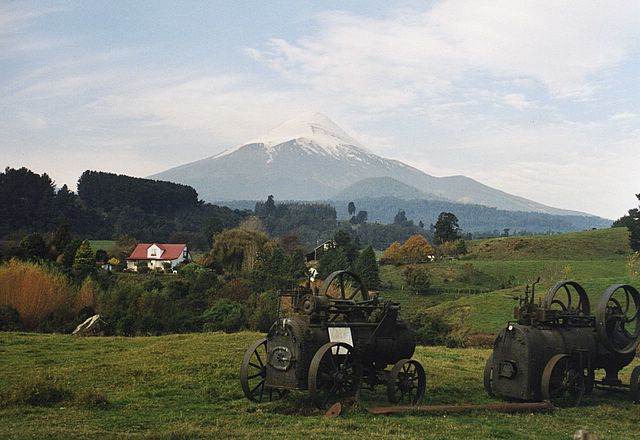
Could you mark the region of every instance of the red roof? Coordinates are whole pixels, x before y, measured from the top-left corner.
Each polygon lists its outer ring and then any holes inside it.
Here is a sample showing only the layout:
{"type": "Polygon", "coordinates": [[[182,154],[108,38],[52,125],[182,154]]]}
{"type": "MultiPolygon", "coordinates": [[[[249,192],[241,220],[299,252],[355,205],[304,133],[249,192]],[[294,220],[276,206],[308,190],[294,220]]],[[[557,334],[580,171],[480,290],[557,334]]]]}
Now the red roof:
{"type": "Polygon", "coordinates": [[[130,260],[173,260],[181,257],[182,253],[186,249],[186,244],[170,244],[148,243],[139,243],[132,253],[127,259],[130,260]],[[147,258],[147,250],[154,244],[164,251],[156,257],[147,258]]]}

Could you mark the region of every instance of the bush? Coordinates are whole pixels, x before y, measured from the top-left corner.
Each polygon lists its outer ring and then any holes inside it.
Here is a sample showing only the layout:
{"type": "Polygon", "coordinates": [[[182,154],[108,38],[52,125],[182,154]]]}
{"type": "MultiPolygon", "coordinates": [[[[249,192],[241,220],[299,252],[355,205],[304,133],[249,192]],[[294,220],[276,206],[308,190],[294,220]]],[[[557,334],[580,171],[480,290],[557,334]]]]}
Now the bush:
{"type": "Polygon", "coordinates": [[[422,294],[427,293],[429,288],[431,285],[431,275],[429,269],[424,266],[407,266],[404,271],[405,280],[408,286],[416,290],[417,293],[422,294]]]}
{"type": "Polygon", "coordinates": [[[13,306],[9,305],[0,305],[0,331],[18,331],[22,329],[19,312],[13,306]]]}
{"type": "Polygon", "coordinates": [[[250,329],[263,332],[267,332],[271,326],[276,320],[278,316],[278,304],[279,294],[275,291],[270,291],[253,296],[254,306],[248,320],[248,324],[250,329]]]}
{"type": "Polygon", "coordinates": [[[12,306],[19,314],[20,318],[26,329],[34,329],[43,320],[54,313],[72,319],[76,312],[75,305],[75,290],[64,275],[53,268],[35,263],[12,260],[0,267],[0,304],[12,306]]]}
{"type": "Polygon", "coordinates": [[[408,317],[408,323],[415,333],[416,337],[416,343],[420,345],[440,345],[447,344],[453,339],[448,336],[452,329],[452,327],[439,315],[434,315],[424,312],[419,312],[408,317]]]}
{"type": "Polygon", "coordinates": [[[208,308],[202,315],[203,331],[221,331],[230,332],[239,330],[245,323],[245,307],[240,303],[226,299],[221,299],[215,303],[212,307],[208,308]]]}
{"type": "Polygon", "coordinates": [[[252,293],[251,285],[248,281],[242,278],[233,278],[226,282],[216,293],[216,298],[223,299],[228,299],[236,302],[240,302],[244,303],[248,301],[252,293]]]}
{"type": "Polygon", "coordinates": [[[140,274],[145,274],[150,272],[150,268],[149,267],[145,265],[137,268],[137,272],[140,274]]]}

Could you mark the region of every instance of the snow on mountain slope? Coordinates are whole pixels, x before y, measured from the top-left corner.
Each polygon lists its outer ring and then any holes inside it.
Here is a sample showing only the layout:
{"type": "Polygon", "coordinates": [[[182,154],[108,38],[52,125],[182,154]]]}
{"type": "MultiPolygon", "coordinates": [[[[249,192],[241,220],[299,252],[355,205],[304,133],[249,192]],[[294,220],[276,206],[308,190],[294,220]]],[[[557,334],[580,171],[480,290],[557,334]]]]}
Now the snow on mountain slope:
{"type": "Polygon", "coordinates": [[[326,116],[318,112],[314,113],[304,113],[279,125],[263,136],[226,150],[213,158],[220,158],[235,152],[246,145],[255,144],[262,144],[270,162],[278,151],[280,146],[290,141],[296,141],[300,148],[314,154],[329,155],[339,159],[343,158],[348,159],[354,157],[358,160],[359,155],[352,152],[369,153],[366,149],[356,140],[349,135],[326,116]]]}
{"type": "MultiPolygon", "coordinates": [[[[205,159],[176,167],[149,177],[191,185],[197,190],[201,198],[207,201],[242,200],[264,200],[270,193],[280,200],[318,200],[329,199],[351,185],[363,179],[389,177],[415,188],[429,198],[484,205],[506,210],[541,212],[555,214],[589,215],[551,207],[489,187],[465,176],[434,177],[399,161],[384,158],[369,151],[326,116],[320,113],[304,113],[280,125],[264,135],[205,159]]],[[[377,197],[376,185],[362,185],[364,189],[371,188],[371,197],[377,197]]]]}

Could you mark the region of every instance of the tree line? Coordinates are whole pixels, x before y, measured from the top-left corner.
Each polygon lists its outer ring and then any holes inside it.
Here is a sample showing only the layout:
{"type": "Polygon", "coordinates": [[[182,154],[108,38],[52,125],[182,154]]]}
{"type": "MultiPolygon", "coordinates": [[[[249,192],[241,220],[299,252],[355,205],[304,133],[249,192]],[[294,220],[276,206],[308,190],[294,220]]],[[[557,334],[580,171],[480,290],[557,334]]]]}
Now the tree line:
{"type": "Polygon", "coordinates": [[[41,175],[24,168],[17,169],[7,168],[0,175],[0,204],[4,209],[4,215],[0,217],[0,238],[7,240],[18,239],[29,232],[52,233],[64,223],[73,234],[86,238],[103,239],[114,239],[123,235],[129,235],[141,241],[172,242],[189,242],[192,247],[204,249],[211,245],[211,238],[214,233],[239,224],[251,212],[231,209],[199,201],[193,188],[183,185],[94,171],[85,171],[78,181],[78,195],[64,185],[59,189],[45,172],[41,175]]]}

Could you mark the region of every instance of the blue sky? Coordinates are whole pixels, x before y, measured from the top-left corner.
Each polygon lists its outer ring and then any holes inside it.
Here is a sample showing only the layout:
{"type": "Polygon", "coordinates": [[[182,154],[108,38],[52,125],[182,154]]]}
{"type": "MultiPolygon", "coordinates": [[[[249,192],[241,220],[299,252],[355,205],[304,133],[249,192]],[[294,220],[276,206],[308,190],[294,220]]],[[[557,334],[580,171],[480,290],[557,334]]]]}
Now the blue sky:
{"type": "Polygon", "coordinates": [[[118,2],[1,2],[0,12],[0,166],[28,167],[38,172],[48,172],[57,183],[73,186],[85,168],[144,176],[211,155],[255,137],[302,111],[322,111],[375,153],[404,161],[436,176],[464,174],[496,188],[554,206],[616,218],[637,204],[634,194],[640,192],[636,175],[640,162],[640,6],[637,2],[478,1],[473,0],[421,2],[350,1],[118,2]]]}

